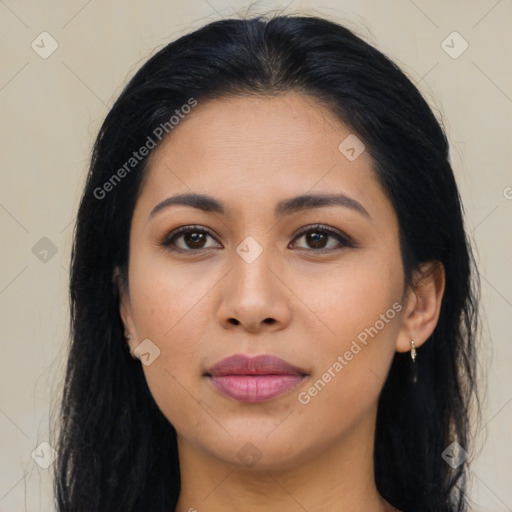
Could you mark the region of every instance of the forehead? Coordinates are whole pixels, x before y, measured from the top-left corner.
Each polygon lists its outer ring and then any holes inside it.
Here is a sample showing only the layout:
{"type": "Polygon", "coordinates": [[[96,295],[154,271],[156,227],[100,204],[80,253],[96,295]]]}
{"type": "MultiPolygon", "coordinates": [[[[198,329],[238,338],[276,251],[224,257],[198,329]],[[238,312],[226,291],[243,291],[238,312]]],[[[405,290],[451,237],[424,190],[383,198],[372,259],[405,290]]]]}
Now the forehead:
{"type": "Polygon", "coordinates": [[[279,96],[236,96],[201,102],[189,114],[185,115],[150,156],[141,194],[149,204],[159,202],[172,192],[188,192],[214,195],[240,207],[258,204],[262,206],[270,200],[313,192],[344,193],[375,204],[376,195],[383,195],[373,170],[373,161],[361,142],[348,126],[341,122],[327,106],[315,98],[296,93],[287,93],[279,96]],[[347,158],[345,140],[360,153],[356,158],[347,158]]]}
{"type": "MultiPolygon", "coordinates": [[[[320,157],[319,152],[325,152],[331,146],[331,153],[338,148],[336,143],[342,134],[351,134],[350,129],[337,119],[328,107],[315,98],[297,93],[289,93],[273,96],[232,96],[199,103],[190,114],[186,115],[173,130],[161,146],[155,150],[151,158],[156,158],[166,151],[176,151],[185,150],[189,153],[193,152],[197,158],[208,156],[229,160],[244,156],[248,150],[256,150],[268,161],[269,154],[274,154],[274,159],[285,158],[293,160],[298,157],[313,157],[316,161],[320,157]],[[317,151],[312,151],[313,145],[317,146],[317,151]]],[[[251,153],[252,162],[256,155],[251,153]]]]}

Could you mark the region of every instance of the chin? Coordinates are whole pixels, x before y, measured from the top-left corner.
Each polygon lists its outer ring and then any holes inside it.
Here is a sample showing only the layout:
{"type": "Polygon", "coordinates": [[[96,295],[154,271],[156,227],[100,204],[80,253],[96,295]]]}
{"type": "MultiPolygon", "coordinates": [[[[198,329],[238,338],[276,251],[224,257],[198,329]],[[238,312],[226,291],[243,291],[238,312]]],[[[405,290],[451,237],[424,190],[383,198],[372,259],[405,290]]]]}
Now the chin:
{"type": "Polygon", "coordinates": [[[211,444],[207,446],[203,445],[202,449],[209,452],[213,457],[227,464],[235,466],[239,469],[245,469],[253,471],[264,470],[288,470],[305,461],[308,450],[306,446],[298,446],[296,434],[285,439],[277,436],[273,438],[265,431],[256,431],[250,432],[246,431],[235,435],[226,442],[211,444]]]}

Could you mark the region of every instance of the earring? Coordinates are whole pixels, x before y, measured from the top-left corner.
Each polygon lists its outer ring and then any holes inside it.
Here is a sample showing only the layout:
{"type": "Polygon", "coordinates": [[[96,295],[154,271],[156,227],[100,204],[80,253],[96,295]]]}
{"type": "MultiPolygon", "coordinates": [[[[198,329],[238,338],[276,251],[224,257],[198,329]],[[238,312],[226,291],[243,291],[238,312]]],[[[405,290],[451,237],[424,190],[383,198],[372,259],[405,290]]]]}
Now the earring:
{"type": "Polygon", "coordinates": [[[411,349],[412,371],[412,379],[411,379],[413,384],[416,384],[418,380],[417,373],[417,366],[416,361],[417,353],[414,341],[412,339],[411,341],[411,349]]]}
{"type": "Polygon", "coordinates": [[[125,339],[127,340],[131,339],[131,335],[129,334],[126,335],[125,333],[125,339]]]}
{"type": "Polygon", "coordinates": [[[413,340],[411,340],[411,358],[413,363],[415,362],[417,354],[416,351],[415,344],[413,340]]]}

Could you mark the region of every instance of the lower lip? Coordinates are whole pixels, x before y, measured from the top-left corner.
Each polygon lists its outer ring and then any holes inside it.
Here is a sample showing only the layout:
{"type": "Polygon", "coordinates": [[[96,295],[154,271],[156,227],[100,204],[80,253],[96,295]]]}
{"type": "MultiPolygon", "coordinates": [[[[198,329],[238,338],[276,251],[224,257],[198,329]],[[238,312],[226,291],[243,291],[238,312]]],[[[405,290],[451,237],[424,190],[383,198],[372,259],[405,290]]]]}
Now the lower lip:
{"type": "Polygon", "coordinates": [[[209,376],[208,378],[219,392],[236,400],[241,402],[252,403],[263,402],[284,394],[290,391],[298,385],[304,378],[304,376],[295,374],[291,375],[285,374],[280,375],[241,375],[209,376]]]}

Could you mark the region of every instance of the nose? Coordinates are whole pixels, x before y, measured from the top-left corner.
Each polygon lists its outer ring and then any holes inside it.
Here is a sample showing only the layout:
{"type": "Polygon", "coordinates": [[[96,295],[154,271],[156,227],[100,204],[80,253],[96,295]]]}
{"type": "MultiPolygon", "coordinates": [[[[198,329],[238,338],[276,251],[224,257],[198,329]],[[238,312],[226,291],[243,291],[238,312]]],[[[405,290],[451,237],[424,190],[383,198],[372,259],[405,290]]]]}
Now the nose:
{"type": "Polygon", "coordinates": [[[290,291],[283,281],[282,273],[272,267],[279,265],[275,260],[271,262],[270,251],[264,249],[262,253],[252,262],[248,262],[237,254],[234,255],[232,269],[222,281],[220,291],[222,295],[218,310],[218,321],[226,329],[240,329],[254,334],[262,331],[271,332],[281,330],[289,324],[291,319],[290,300],[290,291]]]}

